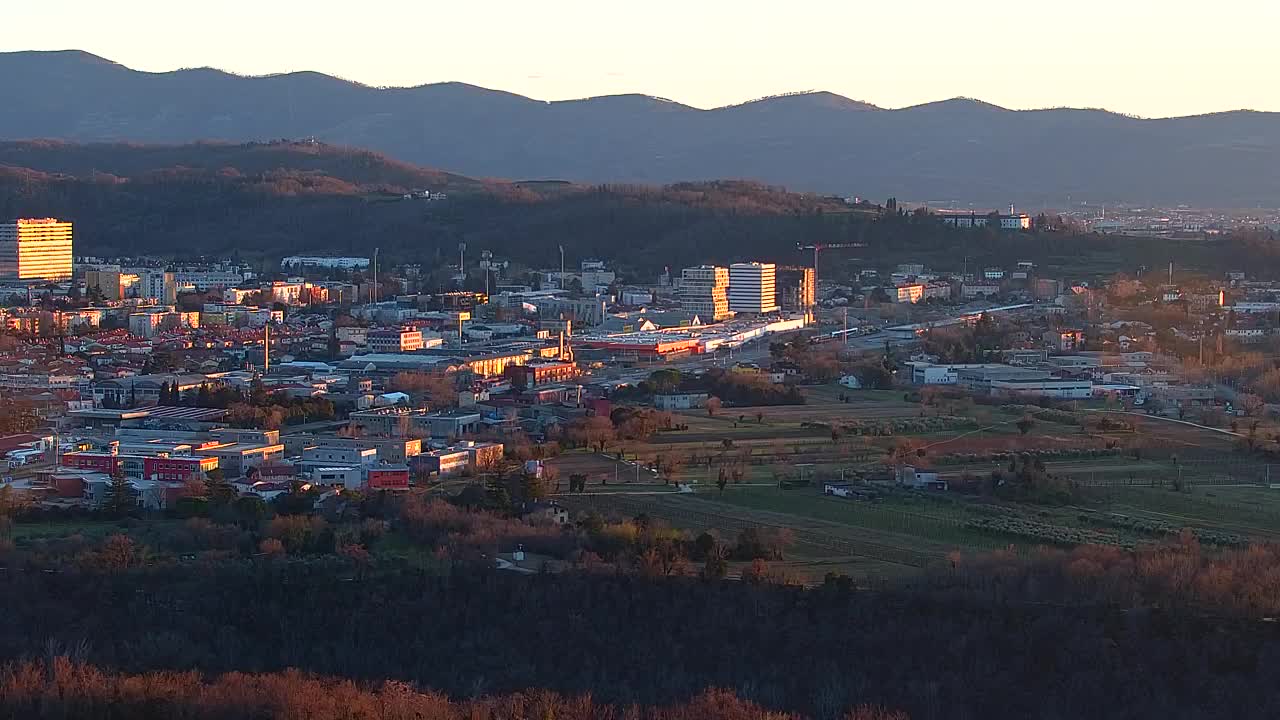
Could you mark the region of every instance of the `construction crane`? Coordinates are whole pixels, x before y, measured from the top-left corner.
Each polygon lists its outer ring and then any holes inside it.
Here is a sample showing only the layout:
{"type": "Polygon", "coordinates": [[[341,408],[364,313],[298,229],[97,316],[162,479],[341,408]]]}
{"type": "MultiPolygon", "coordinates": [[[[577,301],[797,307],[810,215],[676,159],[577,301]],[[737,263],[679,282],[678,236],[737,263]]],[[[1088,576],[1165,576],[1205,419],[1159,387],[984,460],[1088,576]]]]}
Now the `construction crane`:
{"type": "Polygon", "coordinates": [[[808,250],[813,250],[813,268],[814,302],[815,308],[817,301],[818,277],[819,257],[820,251],[834,249],[842,249],[863,248],[867,247],[865,243],[841,243],[803,245],[797,242],[797,250],[803,251],[808,250]]]}
{"type": "Polygon", "coordinates": [[[815,279],[815,288],[817,283],[819,254],[821,250],[838,249],[863,248],[867,247],[865,243],[842,243],[804,245],[797,243],[797,250],[812,250],[814,254],[813,268],[815,279]]]}

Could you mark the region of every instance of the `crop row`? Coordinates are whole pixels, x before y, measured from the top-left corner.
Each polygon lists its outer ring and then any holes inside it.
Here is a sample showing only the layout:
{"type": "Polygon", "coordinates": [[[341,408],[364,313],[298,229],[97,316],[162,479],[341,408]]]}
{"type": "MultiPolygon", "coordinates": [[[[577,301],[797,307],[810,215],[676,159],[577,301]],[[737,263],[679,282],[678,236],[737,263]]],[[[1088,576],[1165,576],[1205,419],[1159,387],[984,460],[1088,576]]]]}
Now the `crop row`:
{"type": "Polygon", "coordinates": [[[1047,524],[1019,518],[1005,517],[973,518],[965,523],[966,527],[980,532],[1057,545],[1069,546],[1086,544],[1118,546],[1132,549],[1136,544],[1112,533],[1047,524]]]}
{"type": "Polygon", "coordinates": [[[934,457],[934,462],[940,464],[959,464],[985,462],[1003,462],[1025,456],[1044,460],[1113,457],[1121,454],[1122,450],[1118,448],[1062,448],[1058,449],[1034,449],[1014,451],[998,451],[983,453],[953,453],[934,457]]]}
{"type": "Polygon", "coordinates": [[[1249,544],[1249,538],[1237,534],[1198,528],[1185,528],[1159,520],[1147,518],[1139,518],[1118,514],[1113,514],[1099,517],[1086,517],[1085,519],[1118,528],[1155,536],[1177,536],[1184,530],[1190,530],[1199,542],[1229,547],[1243,547],[1249,544]]]}
{"type": "Polygon", "coordinates": [[[1028,415],[1037,420],[1062,424],[1076,425],[1080,422],[1078,416],[1071,412],[1031,405],[1007,404],[1000,406],[1001,412],[1019,415],[1028,415]]]}

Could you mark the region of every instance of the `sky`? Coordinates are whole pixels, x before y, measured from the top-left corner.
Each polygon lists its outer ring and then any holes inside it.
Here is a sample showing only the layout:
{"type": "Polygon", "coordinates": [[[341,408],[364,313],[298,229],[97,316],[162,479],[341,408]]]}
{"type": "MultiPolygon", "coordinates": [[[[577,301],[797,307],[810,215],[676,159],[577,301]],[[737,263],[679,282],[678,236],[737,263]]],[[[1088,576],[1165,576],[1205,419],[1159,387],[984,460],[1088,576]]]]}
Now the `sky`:
{"type": "Polygon", "coordinates": [[[167,0],[42,0],[6,6],[0,51],[80,49],[147,72],[210,66],[247,75],[313,70],[376,86],[407,86],[455,80],[547,100],[642,92],[706,109],[790,91],[826,90],[884,107],[900,107],[954,97],[974,97],[1009,108],[1100,107],[1150,118],[1247,108],[1280,111],[1275,33],[1280,24],[1280,0],[801,0],[535,0],[374,1],[220,0],[202,3],[167,0]]]}

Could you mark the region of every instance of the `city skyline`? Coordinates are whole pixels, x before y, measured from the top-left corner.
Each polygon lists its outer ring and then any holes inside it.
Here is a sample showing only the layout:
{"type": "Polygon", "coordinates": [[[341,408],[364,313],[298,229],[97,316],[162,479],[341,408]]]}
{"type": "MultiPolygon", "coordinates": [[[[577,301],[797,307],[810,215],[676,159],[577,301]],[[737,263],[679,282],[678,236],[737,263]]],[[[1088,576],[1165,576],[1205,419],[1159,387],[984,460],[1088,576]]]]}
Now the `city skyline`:
{"type": "Polygon", "coordinates": [[[1095,107],[1152,118],[1246,109],[1280,111],[1280,98],[1266,86],[1263,68],[1268,66],[1266,29],[1280,23],[1280,6],[1255,0],[1227,0],[1210,16],[1185,3],[1162,7],[1158,15],[1141,6],[1088,0],[1073,5],[1070,14],[1001,0],[960,8],[934,0],[919,0],[904,8],[809,2],[784,14],[763,3],[704,3],[688,7],[661,0],[643,11],[565,2],[553,6],[503,7],[499,19],[493,3],[425,9],[414,5],[368,12],[311,5],[307,14],[289,3],[262,7],[235,0],[199,17],[204,31],[197,35],[171,32],[192,18],[152,0],[135,2],[130,13],[65,0],[11,9],[14,25],[57,25],[60,32],[0,41],[3,51],[82,49],[139,70],[159,72],[188,67],[211,67],[248,75],[317,71],[374,86],[407,87],[455,80],[548,101],[633,93],[657,96],[705,109],[786,93],[821,89],[886,108],[899,108],[955,97],[973,97],[1008,108],[1095,107]],[[304,27],[305,33],[281,33],[280,29],[304,27]]]}

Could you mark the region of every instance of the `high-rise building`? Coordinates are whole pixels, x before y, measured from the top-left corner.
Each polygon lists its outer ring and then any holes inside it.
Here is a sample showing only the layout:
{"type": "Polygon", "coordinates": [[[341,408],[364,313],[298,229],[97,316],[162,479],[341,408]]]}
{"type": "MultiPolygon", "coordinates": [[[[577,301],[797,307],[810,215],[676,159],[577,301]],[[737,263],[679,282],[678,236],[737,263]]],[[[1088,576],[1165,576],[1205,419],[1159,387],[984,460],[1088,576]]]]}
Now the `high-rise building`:
{"type": "Polygon", "coordinates": [[[792,316],[803,315],[808,323],[814,322],[813,314],[816,303],[816,297],[813,268],[800,266],[780,267],[777,273],[777,292],[779,304],[784,312],[792,316]]]}
{"type": "Polygon", "coordinates": [[[166,270],[150,269],[148,270],[138,271],[139,281],[139,293],[140,297],[153,299],[160,303],[171,305],[176,303],[177,293],[177,285],[174,273],[166,270]]]}
{"type": "Polygon", "coordinates": [[[124,286],[121,270],[89,270],[85,272],[85,293],[92,297],[95,293],[100,294],[102,300],[113,301],[121,301],[124,296],[124,286]]]}
{"type": "Polygon", "coordinates": [[[732,264],[729,269],[729,284],[728,293],[729,309],[736,313],[766,314],[779,311],[776,296],[776,266],[771,263],[750,262],[732,264]]]}
{"type": "Polygon", "coordinates": [[[717,266],[704,265],[682,269],[681,277],[680,298],[681,306],[684,311],[698,314],[705,321],[719,321],[732,316],[729,306],[728,295],[730,280],[728,268],[717,266]]]}
{"type": "Polygon", "coordinates": [[[0,278],[11,280],[38,280],[53,281],[70,279],[72,275],[72,224],[52,218],[27,218],[8,223],[0,224],[0,278]]]}

